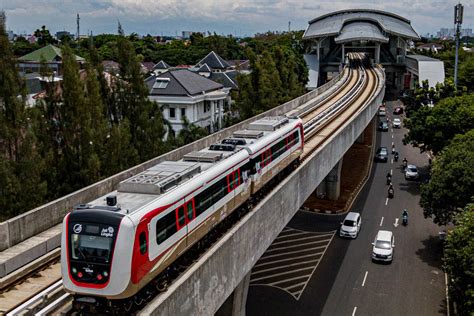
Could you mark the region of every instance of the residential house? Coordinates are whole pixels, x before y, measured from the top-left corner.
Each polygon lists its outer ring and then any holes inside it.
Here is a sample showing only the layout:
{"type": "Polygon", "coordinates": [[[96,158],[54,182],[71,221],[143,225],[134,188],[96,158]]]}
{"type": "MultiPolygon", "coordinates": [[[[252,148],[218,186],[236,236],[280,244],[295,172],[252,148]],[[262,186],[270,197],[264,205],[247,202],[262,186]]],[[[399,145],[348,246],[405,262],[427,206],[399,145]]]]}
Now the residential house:
{"type": "MultiPolygon", "coordinates": [[[[62,54],[61,49],[55,46],[51,45],[46,46],[41,48],[28,54],[18,58],[18,66],[21,74],[40,72],[40,67],[41,61],[44,60],[49,68],[57,75],[62,75],[62,54]]],[[[75,56],[76,61],[79,63],[83,63],[85,59],[79,56],[75,56]]]]}
{"type": "Polygon", "coordinates": [[[167,71],[168,71],[169,68],[171,68],[171,66],[167,64],[167,63],[162,60],[161,60],[152,68],[152,72],[156,75],[158,75],[167,71]]]}
{"type": "Polygon", "coordinates": [[[173,69],[157,75],[153,75],[146,79],[145,82],[149,89],[149,98],[159,104],[163,112],[164,118],[170,122],[173,132],[177,134],[183,127],[183,118],[185,117],[191,123],[201,127],[206,128],[211,132],[221,129],[223,125],[224,110],[230,103],[230,98],[229,89],[222,85],[186,69],[173,69]]]}

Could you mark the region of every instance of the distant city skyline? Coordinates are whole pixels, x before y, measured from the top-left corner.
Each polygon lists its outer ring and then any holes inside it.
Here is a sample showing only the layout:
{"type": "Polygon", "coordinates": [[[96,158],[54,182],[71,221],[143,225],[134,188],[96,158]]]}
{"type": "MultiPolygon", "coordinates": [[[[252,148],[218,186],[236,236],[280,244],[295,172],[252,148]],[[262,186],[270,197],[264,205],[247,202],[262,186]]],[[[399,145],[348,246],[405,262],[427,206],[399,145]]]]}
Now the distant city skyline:
{"type": "MultiPolygon", "coordinates": [[[[377,0],[348,3],[344,1],[327,2],[319,0],[219,0],[164,0],[160,1],[150,0],[135,1],[131,0],[48,0],[42,1],[24,0],[0,0],[0,10],[4,10],[7,16],[7,28],[17,34],[31,34],[44,24],[54,35],[57,31],[67,31],[76,34],[76,14],[79,13],[81,18],[81,34],[116,33],[119,20],[126,34],[130,33],[179,36],[184,31],[196,31],[238,36],[248,36],[269,31],[286,31],[290,20],[292,30],[306,30],[308,21],[326,13],[353,8],[375,9],[394,13],[410,20],[412,26],[418,34],[436,34],[442,28],[453,28],[454,6],[458,1],[441,2],[437,0],[406,0],[391,2],[377,0]]],[[[474,28],[474,0],[461,2],[464,6],[464,15],[463,28],[474,28]]]]}

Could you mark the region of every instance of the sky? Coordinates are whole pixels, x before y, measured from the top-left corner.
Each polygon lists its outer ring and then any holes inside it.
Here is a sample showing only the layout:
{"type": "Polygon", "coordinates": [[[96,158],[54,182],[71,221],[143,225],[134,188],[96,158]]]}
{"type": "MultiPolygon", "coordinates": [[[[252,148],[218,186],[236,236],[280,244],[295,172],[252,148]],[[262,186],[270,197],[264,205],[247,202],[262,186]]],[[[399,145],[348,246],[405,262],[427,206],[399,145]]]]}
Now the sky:
{"type": "MultiPolygon", "coordinates": [[[[18,34],[30,34],[44,24],[53,33],[65,30],[76,34],[76,13],[80,14],[80,34],[116,33],[119,20],[126,34],[134,32],[143,35],[181,35],[181,31],[215,32],[219,34],[239,36],[249,36],[259,32],[288,30],[288,22],[291,21],[291,30],[301,30],[307,27],[308,21],[321,15],[335,11],[354,8],[373,9],[382,10],[397,14],[410,20],[413,27],[418,34],[423,35],[427,33],[434,34],[442,27],[453,28],[454,7],[457,1],[445,0],[370,0],[354,2],[350,1],[293,0],[86,0],[0,0],[0,9],[5,11],[7,18],[7,28],[18,34]]],[[[474,0],[463,0],[464,14],[463,28],[474,28],[474,0]]]]}

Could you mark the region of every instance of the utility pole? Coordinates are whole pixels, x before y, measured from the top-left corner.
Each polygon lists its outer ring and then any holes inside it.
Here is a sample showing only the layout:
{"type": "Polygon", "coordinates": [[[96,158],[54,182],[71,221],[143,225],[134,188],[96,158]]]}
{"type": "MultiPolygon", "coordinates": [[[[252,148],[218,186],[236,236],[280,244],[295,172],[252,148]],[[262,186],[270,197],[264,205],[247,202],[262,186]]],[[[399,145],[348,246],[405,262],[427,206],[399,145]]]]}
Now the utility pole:
{"type": "Polygon", "coordinates": [[[288,32],[291,32],[291,21],[288,21],[288,32]]]}
{"type": "Polygon", "coordinates": [[[463,16],[463,7],[459,2],[455,7],[455,12],[454,21],[456,28],[455,34],[456,40],[455,62],[454,77],[454,82],[455,88],[457,91],[457,85],[458,65],[458,56],[459,44],[460,30],[462,22],[463,16]]]}

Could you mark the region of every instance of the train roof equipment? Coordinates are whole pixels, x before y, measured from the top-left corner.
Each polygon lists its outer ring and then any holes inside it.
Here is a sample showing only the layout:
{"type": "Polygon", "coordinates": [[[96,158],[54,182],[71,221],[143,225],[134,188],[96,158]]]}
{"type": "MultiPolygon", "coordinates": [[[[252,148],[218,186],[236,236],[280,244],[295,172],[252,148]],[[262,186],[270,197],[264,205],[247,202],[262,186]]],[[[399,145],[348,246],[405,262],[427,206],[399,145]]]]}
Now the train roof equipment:
{"type": "Polygon", "coordinates": [[[165,196],[186,195],[211,181],[217,176],[225,172],[231,167],[249,160],[249,155],[267,146],[272,142],[293,129],[302,121],[298,118],[288,118],[284,116],[262,118],[250,123],[247,129],[234,132],[232,136],[200,150],[187,153],[179,161],[163,161],[147,169],[142,172],[119,183],[118,189],[74,209],[83,209],[111,211],[112,207],[115,213],[132,214],[159,200],[169,200],[165,196]],[[179,189],[186,182],[186,188],[179,189]],[[113,201],[113,207],[108,202],[113,201]],[[176,195],[172,193],[176,189],[176,195]]]}

